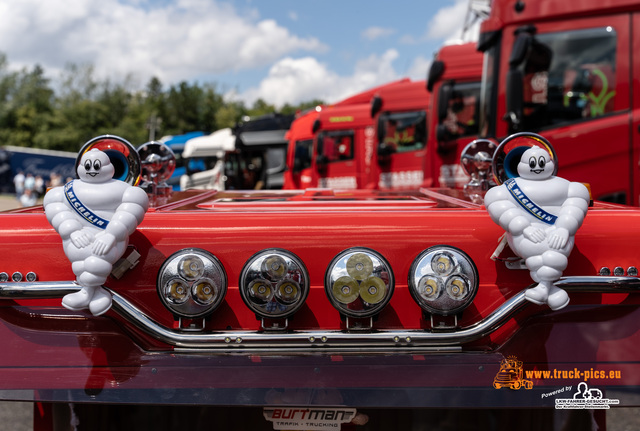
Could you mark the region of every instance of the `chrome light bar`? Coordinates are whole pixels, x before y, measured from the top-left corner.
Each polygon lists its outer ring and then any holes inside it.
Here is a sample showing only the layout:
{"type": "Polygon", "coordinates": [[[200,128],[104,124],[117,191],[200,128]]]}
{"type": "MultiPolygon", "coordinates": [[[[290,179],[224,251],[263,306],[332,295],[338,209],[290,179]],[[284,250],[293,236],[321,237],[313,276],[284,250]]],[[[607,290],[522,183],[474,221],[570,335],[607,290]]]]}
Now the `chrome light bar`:
{"type": "MultiPolygon", "coordinates": [[[[124,319],[149,335],[175,348],[213,350],[218,351],[267,350],[271,351],[292,350],[307,352],[316,352],[355,348],[368,348],[372,350],[385,350],[403,348],[455,347],[481,338],[490,334],[530,303],[524,297],[523,290],[504,303],[488,316],[474,324],[451,331],[423,330],[374,330],[370,332],[347,332],[335,330],[327,331],[318,330],[312,331],[269,332],[243,331],[185,332],[162,326],[147,316],[133,304],[113,291],[113,309],[124,319]]],[[[633,277],[581,276],[579,277],[563,277],[556,284],[565,289],[576,292],[631,293],[640,291],[640,278],[633,277]]],[[[60,282],[16,282],[0,283],[0,298],[11,299],[40,299],[60,297],[78,290],[79,286],[75,282],[64,281],[60,282]]]]}

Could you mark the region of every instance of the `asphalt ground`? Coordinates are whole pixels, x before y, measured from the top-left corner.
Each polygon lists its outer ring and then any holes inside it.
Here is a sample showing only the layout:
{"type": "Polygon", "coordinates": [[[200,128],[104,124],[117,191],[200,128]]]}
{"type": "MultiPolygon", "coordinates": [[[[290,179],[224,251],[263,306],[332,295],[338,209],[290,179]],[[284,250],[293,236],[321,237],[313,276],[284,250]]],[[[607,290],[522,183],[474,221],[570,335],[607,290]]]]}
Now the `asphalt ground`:
{"type": "MultiPolygon", "coordinates": [[[[0,196],[0,211],[10,210],[11,209],[19,208],[21,207],[20,203],[14,195],[2,194],[0,196]]],[[[43,202],[40,198],[39,203],[43,202]]]]}

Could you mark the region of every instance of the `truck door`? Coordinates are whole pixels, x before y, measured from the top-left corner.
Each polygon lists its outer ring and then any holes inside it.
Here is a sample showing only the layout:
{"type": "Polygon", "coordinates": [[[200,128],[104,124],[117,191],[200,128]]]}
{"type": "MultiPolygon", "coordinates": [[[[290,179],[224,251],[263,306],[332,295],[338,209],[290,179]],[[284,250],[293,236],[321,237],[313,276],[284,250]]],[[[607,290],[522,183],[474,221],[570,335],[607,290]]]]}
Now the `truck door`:
{"type": "Polygon", "coordinates": [[[316,166],[319,179],[318,182],[319,187],[343,189],[355,189],[359,186],[357,177],[358,169],[356,162],[356,139],[363,139],[363,130],[353,129],[344,129],[340,130],[324,130],[318,133],[316,149],[316,166]]]}
{"type": "Polygon", "coordinates": [[[632,202],[630,163],[631,146],[629,109],[630,105],[629,16],[620,14],[591,18],[542,22],[526,26],[506,26],[503,32],[502,51],[499,84],[506,95],[506,112],[498,113],[497,137],[520,131],[538,132],[547,138],[555,147],[560,165],[558,175],[571,180],[591,183],[593,198],[618,202],[632,202]]]}
{"type": "Polygon", "coordinates": [[[378,121],[378,134],[380,141],[378,148],[378,160],[380,167],[380,172],[378,184],[379,189],[416,189],[420,187],[423,181],[424,174],[423,169],[423,161],[426,155],[427,130],[426,113],[423,109],[406,112],[385,112],[380,115],[378,121]]]}
{"type": "Polygon", "coordinates": [[[453,79],[440,85],[433,100],[434,118],[438,121],[434,126],[436,139],[434,152],[437,156],[429,157],[425,164],[425,171],[431,172],[431,177],[438,180],[436,184],[442,187],[461,187],[469,181],[460,164],[460,154],[469,142],[478,137],[478,120],[480,89],[480,81],[468,82],[458,82],[453,79]]]}
{"type": "Polygon", "coordinates": [[[303,139],[292,142],[293,148],[293,159],[289,173],[291,181],[291,184],[285,179],[286,188],[293,188],[304,189],[317,186],[313,181],[312,164],[312,159],[313,139],[303,139]]]}

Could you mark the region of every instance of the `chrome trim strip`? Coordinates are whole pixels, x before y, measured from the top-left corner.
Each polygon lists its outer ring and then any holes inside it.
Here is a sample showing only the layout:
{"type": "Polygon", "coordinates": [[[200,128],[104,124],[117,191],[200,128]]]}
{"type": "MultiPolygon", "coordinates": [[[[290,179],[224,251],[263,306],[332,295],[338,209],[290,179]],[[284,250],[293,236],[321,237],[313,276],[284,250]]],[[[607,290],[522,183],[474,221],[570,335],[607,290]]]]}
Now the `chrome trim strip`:
{"type": "MultiPolygon", "coordinates": [[[[150,336],[176,348],[189,349],[207,349],[227,351],[236,351],[246,349],[266,349],[270,351],[296,349],[319,352],[326,349],[371,348],[375,349],[383,347],[397,349],[402,349],[419,347],[456,346],[482,338],[490,334],[529,303],[525,298],[523,290],[505,302],[487,317],[476,323],[453,331],[421,330],[375,330],[370,332],[320,331],[265,332],[243,331],[213,332],[184,332],[165,327],[154,321],[117,293],[113,292],[113,310],[133,325],[150,336]]],[[[564,277],[555,284],[570,291],[624,293],[636,292],[640,290],[640,278],[623,277],[585,276],[583,277],[564,277]]],[[[60,297],[78,290],[80,286],[74,282],[40,282],[0,283],[0,298],[15,299],[32,299],[60,297]]]]}

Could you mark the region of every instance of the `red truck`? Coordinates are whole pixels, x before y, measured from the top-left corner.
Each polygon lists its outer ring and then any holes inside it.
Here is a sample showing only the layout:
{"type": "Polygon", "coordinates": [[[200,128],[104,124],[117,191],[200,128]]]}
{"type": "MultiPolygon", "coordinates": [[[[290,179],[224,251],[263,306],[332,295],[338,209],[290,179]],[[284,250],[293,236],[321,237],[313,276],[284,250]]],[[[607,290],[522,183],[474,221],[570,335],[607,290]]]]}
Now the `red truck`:
{"type": "Polygon", "coordinates": [[[318,112],[309,112],[294,121],[289,132],[288,172],[285,176],[285,187],[290,189],[310,187],[361,188],[388,190],[416,190],[424,186],[461,186],[469,179],[458,162],[463,148],[477,135],[477,112],[482,62],[482,56],[471,43],[443,47],[436,56],[427,81],[400,80],[359,94],[318,112]],[[348,161],[344,158],[326,162],[327,158],[318,152],[325,147],[316,144],[325,140],[329,130],[333,133],[353,134],[353,153],[348,161]],[[370,118],[366,118],[366,104],[370,104],[370,118]],[[316,128],[309,129],[310,122],[316,128]]]}
{"type": "Polygon", "coordinates": [[[430,120],[428,140],[431,149],[429,155],[425,159],[425,186],[430,187],[436,186],[459,187],[469,180],[460,163],[460,156],[466,145],[476,138],[479,133],[478,125],[479,117],[480,87],[483,56],[477,49],[474,43],[444,45],[438,52],[429,70],[427,84],[427,89],[431,93],[430,120]]]}
{"type": "Polygon", "coordinates": [[[640,3],[628,0],[567,2],[560,0],[493,0],[489,17],[482,22],[478,47],[485,54],[480,125],[480,136],[500,139],[517,131],[539,132],[554,143],[561,165],[560,174],[566,178],[590,183],[593,196],[598,199],[640,205],[640,142],[638,109],[640,102],[637,74],[640,61],[634,54],[640,50],[640,42],[636,36],[640,25],[640,3]]]}
{"type": "MultiPolygon", "coordinates": [[[[130,235],[123,261],[117,262],[101,288],[113,301],[105,313],[63,307],[65,297],[82,291],[55,226],[61,223],[38,206],[0,213],[0,334],[1,399],[34,403],[34,429],[255,429],[413,429],[424,426],[476,429],[559,429],[581,420],[605,430],[605,422],[627,408],[606,410],[604,406],[637,407],[640,369],[637,346],[640,342],[640,264],[634,237],[640,239],[640,208],[595,201],[575,238],[575,248],[557,285],[569,292],[570,304],[558,311],[527,301],[524,290],[533,282],[513,253],[495,248],[504,231],[493,222],[484,206],[468,199],[460,189],[422,189],[417,192],[325,189],[250,191],[188,190],[174,193],[168,201],[156,200],[130,235]],[[527,391],[494,384],[506,380],[500,370],[505,359],[520,361],[527,391]],[[602,393],[598,400],[575,400],[574,394],[602,393]]],[[[124,139],[111,136],[91,140],[91,149],[112,150],[109,154],[125,171],[129,185],[153,181],[153,172],[170,176],[170,152],[148,144],[141,157],[124,139]]],[[[101,168],[83,160],[90,151],[80,152],[77,171],[101,168]]],[[[132,220],[121,216],[115,226],[132,220]]]]}

